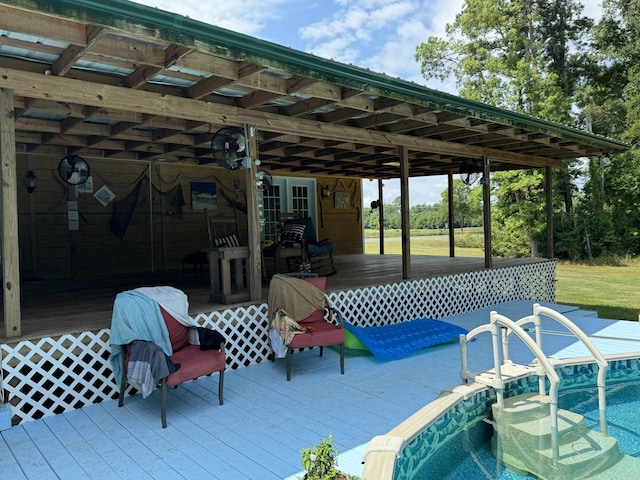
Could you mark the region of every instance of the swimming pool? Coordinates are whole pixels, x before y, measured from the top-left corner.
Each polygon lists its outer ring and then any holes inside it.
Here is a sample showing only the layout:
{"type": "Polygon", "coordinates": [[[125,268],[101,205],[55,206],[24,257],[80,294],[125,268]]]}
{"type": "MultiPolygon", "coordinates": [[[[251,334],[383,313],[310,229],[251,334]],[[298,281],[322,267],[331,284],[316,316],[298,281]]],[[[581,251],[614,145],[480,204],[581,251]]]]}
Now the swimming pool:
{"type": "MultiPolygon", "coordinates": [[[[532,479],[533,477],[514,474],[499,464],[491,452],[490,445],[493,427],[484,420],[490,416],[491,406],[496,400],[493,390],[479,385],[460,385],[442,393],[437,402],[441,405],[429,405],[389,433],[390,437],[410,439],[403,445],[402,454],[396,459],[393,476],[395,480],[440,479],[502,479],[509,480],[532,479]],[[421,423],[429,426],[418,433],[415,429],[421,423]],[[441,414],[437,419],[434,415],[439,408],[441,414]]],[[[640,354],[636,352],[622,356],[606,356],[610,366],[607,375],[607,415],[610,435],[618,439],[620,450],[627,455],[640,457],[640,410],[640,354]]],[[[587,359],[571,359],[557,368],[562,380],[559,407],[584,415],[588,428],[599,430],[598,396],[594,394],[598,369],[596,363],[581,363],[587,359]]],[[[505,391],[505,397],[536,391],[538,387],[536,376],[528,376],[509,383],[505,391]]],[[[385,446],[380,441],[378,446],[373,439],[372,451],[384,452],[385,446]]]]}

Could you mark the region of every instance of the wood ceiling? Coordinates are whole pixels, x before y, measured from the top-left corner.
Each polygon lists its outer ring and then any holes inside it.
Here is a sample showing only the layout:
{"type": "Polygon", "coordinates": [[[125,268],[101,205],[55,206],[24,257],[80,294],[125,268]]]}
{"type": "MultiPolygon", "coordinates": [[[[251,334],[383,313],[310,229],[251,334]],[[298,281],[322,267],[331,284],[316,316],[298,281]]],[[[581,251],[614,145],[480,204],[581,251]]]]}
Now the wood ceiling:
{"type": "Polygon", "coordinates": [[[559,165],[561,159],[614,153],[627,147],[622,144],[576,130],[497,109],[355,67],[332,62],[155,9],[131,4],[128,12],[121,12],[128,2],[113,1],[121,10],[107,12],[100,2],[50,1],[47,13],[38,10],[43,2],[25,1],[0,2],[0,86],[14,91],[17,152],[60,155],[73,154],[84,156],[200,164],[212,161],[210,145],[213,134],[221,127],[247,125],[257,131],[261,164],[273,172],[365,178],[399,178],[398,147],[408,147],[411,177],[458,172],[467,161],[490,157],[492,170],[559,165]]]}

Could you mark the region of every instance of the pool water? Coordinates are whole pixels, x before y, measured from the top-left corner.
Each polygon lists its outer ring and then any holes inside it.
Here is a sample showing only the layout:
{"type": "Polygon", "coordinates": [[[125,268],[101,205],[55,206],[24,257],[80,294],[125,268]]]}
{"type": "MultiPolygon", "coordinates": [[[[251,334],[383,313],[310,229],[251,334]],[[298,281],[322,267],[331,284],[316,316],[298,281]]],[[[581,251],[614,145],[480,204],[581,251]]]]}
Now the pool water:
{"type": "MultiPolygon", "coordinates": [[[[439,446],[435,452],[408,477],[414,480],[428,479],[459,480],[535,480],[535,477],[518,475],[508,470],[498,463],[490,448],[493,426],[484,421],[476,421],[460,431],[452,438],[439,446]]],[[[620,451],[625,454],[640,458],[640,382],[607,386],[607,422],[610,435],[618,440],[620,451]]],[[[600,420],[597,395],[593,386],[589,387],[563,391],[559,399],[559,407],[583,415],[588,428],[600,431],[600,420]]],[[[419,463],[414,460],[415,467],[419,463]]]]}
{"type": "MultiPolygon", "coordinates": [[[[622,453],[636,457],[640,457],[640,383],[631,383],[607,388],[607,404],[606,415],[609,435],[617,439],[622,453]]],[[[587,394],[588,392],[581,391],[579,392],[569,392],[558,400],[561,408],[570,409],[583,415],[588,428],[599,431],[599,421],[598,400],[596,396],[587,394]],[[565,401],[574,403],[563,403],[565,401]]]]}

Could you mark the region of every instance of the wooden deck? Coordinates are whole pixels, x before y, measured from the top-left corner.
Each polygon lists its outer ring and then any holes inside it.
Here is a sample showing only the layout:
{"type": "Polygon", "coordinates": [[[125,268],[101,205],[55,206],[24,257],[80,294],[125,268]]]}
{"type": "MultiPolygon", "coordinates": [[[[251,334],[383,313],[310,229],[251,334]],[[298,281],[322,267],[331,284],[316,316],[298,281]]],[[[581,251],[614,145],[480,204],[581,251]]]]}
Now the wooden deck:
{"type": "MultiPolygon", "coordinates": [[[[110,325],[113,302],[118,292],[142,286],[161,285],[171,285],[181,289],[188,295],[191,315],[230,307],[209,302],[209,283],[207,274],[196,276],[189,268],[183,276],[181,271],[134,277],[105,278],[72,282],[49,281],[25,283],[21,286],[22,304],[22,336],[16,340],[58,335],[66,333],[106,328],[110,325]]],[[[400,255],[347,255],[335,257],[337,273],[327,278],[327,291],[352,289],[368,286],[402,282],[402,260],[400,255]]],[[[435,277],[485,269],[483,258],[460,257],[411,256],[412,279],[435,277]]],[[[539,262],[547,259],[514,259],[494,258],[492,268],[497,268],[539,262]]],[[[15,341],[4,338],[4,314],[0,311],[0,342],[15,341]]],[[[266,302],[269,284],[265,282],[261,301],[256,303],[266,302]]]]}
{"type": "MultiPolygon", "coordinates": [[[[338,351],[327,348],[323,358],[318,358],[315,349],[297,353],[292,363],[292,381],[286,382],[283,359],[227,372],[225,380],[225,404],[217,404],[217,376],[195,380],[169,392],[168,428],[161,429],[159,410],[159,390],[144,401],[140,396],[127,397],[125,407],[119,409],[115,399],[31,422],[0,432],[0,470],[2,479],[140,479],[281,479],[294,480],[302,477],[299,450],[315,444],[331,433],[340,452],[339,468],[356,476],[362,473],[361,456],[373,436],[385,433],[435,398],[443,388],[459,383],[459,349],[457,344],[446,344],[422,350],[400,360],[388,361],[360,352],[347,351],[345,374],[339,375],[338,351]]],[[[520,301],[444,319],[468,329],[488,322],[491,308],[514,319],[531,314],[531,302],[520,301]]],[[[474,341],[471,369],[488,368],[491,362],[490,339],[474,341]]],[[[613,324],[636,328],[635,323],[600,320],[590,315],[578,321],[590,334],[613,324]]],[[[567,336],[556,336],[544,339],[545,351],[552,354],[576,342],[567,336]]],[[[525,347],[515,343],[510,350],[515,361],[530,361],[531,355],[525,347]]]]}

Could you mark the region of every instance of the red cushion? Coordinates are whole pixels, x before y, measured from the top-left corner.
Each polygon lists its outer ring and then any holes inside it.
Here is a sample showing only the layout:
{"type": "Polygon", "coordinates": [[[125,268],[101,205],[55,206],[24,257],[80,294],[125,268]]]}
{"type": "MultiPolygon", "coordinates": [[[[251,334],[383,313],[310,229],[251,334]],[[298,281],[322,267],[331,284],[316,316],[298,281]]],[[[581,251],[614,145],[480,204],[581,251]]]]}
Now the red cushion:
{"type": "Polygon", "coordinates": [[[178,322],[174,317],[161,307],[160,308],[161,312],[168,330],[170,342],[171,343],[173,352],[181,349],[190,344],[186,327],[178,322]]]}
{"type": "Polygon", "coordinates": [[[170,358],[173,363],[180,364],[180,368],[174,373],[168,376],[167,383],[168,386],[174,386],[184,382],[225,369],[226,359],[225,353],[215,350],[202,351],[198,345],[189,345],[175,352],[170,358]]]}
{"type": "Polygon", "coordinates": [[[324,317],[324,310],[316,310],[316,311],[304,319],[300,322],[299,322],[301,325],[308,326],[307,324],[312,324],[316,323],[321,322],[321,321],[326,322],[325,318],[324,317]]]}
{"type": "Polygon", "coordinates": [[[326,284],[326,277],[303,277],[303,281],[304,280],[310,283],[318,288],[324,292],[326,284]]]}
{"type": "Polygon", "coordinates": [[[294,335],[292,342],[290,343],[290,347],[297,348],[331,345],[340,344],[344,343],[344,329],[334,324],[327,322],[322,318],[318,321],[305,321],[303,326],[312,328],[311,333],[299,334],[294,335]]]}

